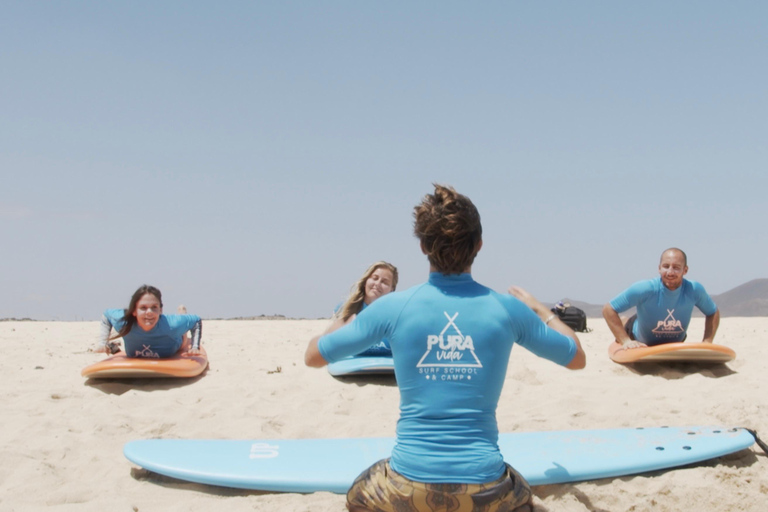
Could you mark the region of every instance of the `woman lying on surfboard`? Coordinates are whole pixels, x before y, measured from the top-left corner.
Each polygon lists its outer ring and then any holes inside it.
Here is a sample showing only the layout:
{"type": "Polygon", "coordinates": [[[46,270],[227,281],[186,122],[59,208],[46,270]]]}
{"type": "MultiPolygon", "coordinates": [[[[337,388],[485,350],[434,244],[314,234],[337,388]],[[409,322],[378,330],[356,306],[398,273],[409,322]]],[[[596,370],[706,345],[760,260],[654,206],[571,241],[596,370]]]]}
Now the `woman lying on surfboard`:
{"type": "MultiPolygon", "coordinates": [[[[398,282],[398,269],[393,265],[384,261],[378,261],[369,266],[362,276],[353,286],[349,296],[344,303],[339,306],[334,313],[331,324],[326,330],[324,334],[328,334],[353,321],[357,314],[380,297],[385,295],[395,290],[398,282]]],[[[387,340],[383,340],[358,355],[363,356],[391,356],[391,349],[387,340]]]]}
{"type": "MultiPolygon", "coordinates": [[[[200,341],[202,329],[202,322],[199,316],[186,314],[164,315],[162,311],[162,296],[160,290],[152,286],[142,285],[133,295],[127,309],[108,309],[103,313],[101,323],[100,343],[94,351],[115,353],[119,350],[114,340],[122,337],[126,355],[130,357],[145,358],[164,358],[173,356],[184,346],[188,354],[199,354],[200,341]],[[110,337],[113,327],[118,332],[110,337]],[[186,336],[187,331],[191,331],[191,337],[186,336]]],[[[186,309],[180,305],[180,313],[186,313],[186,309]]]]}
{"type": "Polygon", "coordinates": [[[521,288],[510,287],[510,294],[500,294],[472,280],[471,266],[482,245],[482,230],[479,213],[470,199],[449,187],[435,185],[434,194],[427,195],[414,210],[414,231],[429,262],[428,282],[382,297],[358,314],[356,320],[329,334],[313,337],[306,350],[305,364],[317,368],[357,353],[386,337],[391,344],[397,384],[400,390],[400,414],[395,447],[390,458],[377,462],[357,478],[346,496],[349,511],[399,511],[418,512],[432,510],[429,504],[446,503],[456,512],[480,509],[491,511],[532,510],[531,491],[525,479],[504,461],[498,446],[497,408],[513,344],[519,344],[536,355],[571,369],[581,369],[587,360],[576,334],[545,306],[521,288]]]}

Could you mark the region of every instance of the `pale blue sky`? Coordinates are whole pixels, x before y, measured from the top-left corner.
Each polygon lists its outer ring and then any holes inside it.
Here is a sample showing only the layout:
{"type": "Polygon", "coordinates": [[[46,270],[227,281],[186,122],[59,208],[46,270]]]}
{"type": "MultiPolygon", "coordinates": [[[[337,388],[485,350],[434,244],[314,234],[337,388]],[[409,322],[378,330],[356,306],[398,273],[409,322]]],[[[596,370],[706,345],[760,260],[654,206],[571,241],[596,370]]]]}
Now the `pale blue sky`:
{"type": "Polygon", "coordinates": [[[412,235],[411,209],[436,182],[451,184],[474,200],[483,218],[485,244],[472,270],[477,280],[500,291],[516,283],[546,302],[566,297],[602,304],[636,280],[655,276],[659,253],[673,244],[689,252],[690,275],[715,295],[766,273],[768,97],[768,3],[760,1],[708,2],[358,2],[30,2],[0,4],[0,229],[0,316],[51,320],[97,319],[106,307],[125,307],[132,292],[143,282],[159,286],[171,311],[180,302],[206,318],[275,314],[299,317],[326,317],[370,262],[383,258],[400,267],[401,290],[426,279],[428,265],[412,235]]]}

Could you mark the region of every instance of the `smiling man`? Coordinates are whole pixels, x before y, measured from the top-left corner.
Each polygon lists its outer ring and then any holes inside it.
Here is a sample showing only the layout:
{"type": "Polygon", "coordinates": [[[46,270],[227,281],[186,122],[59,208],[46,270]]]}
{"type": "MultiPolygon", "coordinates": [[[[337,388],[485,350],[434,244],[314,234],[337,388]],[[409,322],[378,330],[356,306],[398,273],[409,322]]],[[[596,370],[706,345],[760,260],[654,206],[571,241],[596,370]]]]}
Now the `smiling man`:
{"type": "Polygon", "coordinates": [[[617,342],[621,343],[624,348],[633,348],[685,341],[694,305],[706,316],[703,342],[712,343],[718,327],[720,315],[717,307],[701,284],[684,278],[688,271],[686,254],[678,248],[669,248],[662,253],[659,265],[660,278],[637,282],[604,306],[603,315],[617,342]],[[620,318],[619,314],[635,306],[638,312],[630,318],[620,318]]]}

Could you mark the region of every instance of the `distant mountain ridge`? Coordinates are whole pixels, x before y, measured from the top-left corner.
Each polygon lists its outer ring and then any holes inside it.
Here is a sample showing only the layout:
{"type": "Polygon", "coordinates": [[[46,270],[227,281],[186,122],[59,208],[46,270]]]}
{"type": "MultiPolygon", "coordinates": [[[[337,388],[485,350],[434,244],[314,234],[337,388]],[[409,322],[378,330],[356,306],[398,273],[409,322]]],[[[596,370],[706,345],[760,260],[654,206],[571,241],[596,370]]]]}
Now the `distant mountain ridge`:
{"type": "MultiPolygon", "coordinates": [[[[720,311],[722,317],[747,317],[768,316],[768,278],[759,278],[740,285],[724,293],[712,296],[720,311]]],[[[602,318],[602,309],[604,304],[597,305],[566,298],[561,300],[585,311],[588,318],[602,318]]],[[[694,316],[702,316],[698,310],[694,308],[694,316]]]]}
{"type": "Polygon", "coordinates": [[[720,310],[722,316],[740,316],[744,317],[763,316],[768,316],[768,278],[762,278],[753,280],[739,286],[721,294],[711,296],[720,310]]]}

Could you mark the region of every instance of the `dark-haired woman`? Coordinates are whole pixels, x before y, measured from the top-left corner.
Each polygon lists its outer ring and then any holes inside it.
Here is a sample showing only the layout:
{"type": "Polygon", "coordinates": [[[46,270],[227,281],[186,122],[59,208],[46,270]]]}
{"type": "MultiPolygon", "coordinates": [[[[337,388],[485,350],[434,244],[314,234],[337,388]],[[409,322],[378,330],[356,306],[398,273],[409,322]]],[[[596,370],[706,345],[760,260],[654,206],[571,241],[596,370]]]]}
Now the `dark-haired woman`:
{"type": "Polygon", "coordinates": [[[199,354],[200,340],[202,329],[202,322],[199,316],[184,314],[167,315],[163,314],[162,296],[160,290],[152,286],[144,285],[134,292],[127,309],[108,309],[102,314],[100,343],[94,351],[101,352],[116,352],[116,345],[111,341],[122,337],[126,355],[130,357],[145,358],[166,358],[175,355],[183,346],[187,354],[199,354]],[[113,328],[118,332],[114,336],[110,336],[113,328]],[[189,339],[185,333],[191,332],[189,339]]]}
{"type": "Polygon", "coordinates": [[[571,369],[584,368],[587,359],[575,333],[529,293],[513,286],[508,294],[500,294],[472,280],[471,266],[482,245],[482,230],[479,213],[470,199],[449,187],[435,185],[435,191],[414,208],[414,231],[429,262],[430,273],[427,283],[382,297],[359,314],[355,321],[329,334],[311,339],[304,358],[307,365],[315,367],[358,353],[383,338],[388,338],[392,349],[397,384],[400,390],[400,418],[397,425],[397,442],[390,458],[377,462],[358,477],[346,496],[349,511],[418,512],[433,510],[431,504],[439,504],[455,512],[532,510],[531,492],[526,480],[504,461],[497,444],[498,434],[496,411],[512,348],[516,343],[539,356],[571,369]]]}

